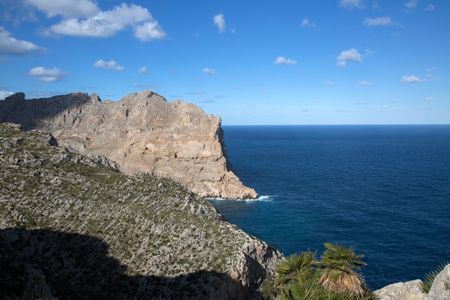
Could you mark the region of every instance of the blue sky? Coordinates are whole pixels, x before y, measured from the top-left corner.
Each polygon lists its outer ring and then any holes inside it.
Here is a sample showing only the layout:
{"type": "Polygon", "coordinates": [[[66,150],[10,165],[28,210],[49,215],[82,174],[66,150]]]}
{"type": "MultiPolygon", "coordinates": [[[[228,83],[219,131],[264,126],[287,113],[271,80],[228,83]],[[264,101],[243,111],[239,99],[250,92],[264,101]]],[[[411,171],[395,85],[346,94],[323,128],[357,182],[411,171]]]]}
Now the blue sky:
{"type": "Polygon", "coordinates": [[[98,93],[102,98],[116,100],[130,92],[151,89],[172,101],[179,98],[198,105],[208,112],[221,116],[224,124],[393,124],[450,123],[450,1],[405,0],[401,1],[338,0],[316,1],[158,0],[126,2],[110,0],[0,0],[0,97],[23,90],[28,98],[41,97],[78,91],[98,93]]]}

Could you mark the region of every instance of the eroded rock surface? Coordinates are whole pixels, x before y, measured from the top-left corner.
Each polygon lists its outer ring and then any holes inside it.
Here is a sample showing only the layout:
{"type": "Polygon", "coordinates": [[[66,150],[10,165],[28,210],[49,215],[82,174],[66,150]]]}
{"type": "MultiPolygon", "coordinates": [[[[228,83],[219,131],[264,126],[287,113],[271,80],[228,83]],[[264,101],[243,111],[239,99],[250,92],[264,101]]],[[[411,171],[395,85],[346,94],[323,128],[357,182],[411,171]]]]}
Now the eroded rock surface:
{"type": "Polygon", "coordinates": [[[171,180],[158,178],[147,174],[129,176],[117,171],[115,164],[100,156],[88,157],[67,148],[56,146],[51,135],[41,131],[22,132],[15,126],[0,123],[0,298],[13,299],[129,299],[251,299],[260,297],[258,289],[264,278],[273,272],[282,255],[264,242],[248,235],[222,218],[210,203],[171,180]]]}
{"type": "Polygon", "coordinates": [[[99,155],[118,163],[120,170],[127,174],[146,172],[154,175],[173,179],[201,196],[237,199],[248,198],[256,198],[257,194],[254,190],[243,185],[239,179],[230,169],[224,148],[220,118],[207,114],[194,105],[180,101],[168,102],[161,96],[150,91],[131,94],[116,102],[103,101],[95,94],[90,96],[82,93],[75,93],[43,99],[25,100],[24,93],[17,93],[0,102],[0,122],[9,122],[22,124],[23,129],[41,129],[51,132],[61,145],[69,146],[81,153],[99,155]]]}
{"type": "Polygon", "coordinates": [[[388,285],[374,292],[378,300],[422,300],[426,299],[426,295],[420,290],[421,280],[413,280],[406,282],[400,282],[388,285]]]}
{"type": "Polygon", "coordinates": [[[435,278],[429,292],[427,293],[422,292],[421,287],[422,281],[418,279],[406,282],[401,282],[388,285],[374,292],[376,299],[381,300],[450,300],[450,265],[447,265],[435,278]]]}

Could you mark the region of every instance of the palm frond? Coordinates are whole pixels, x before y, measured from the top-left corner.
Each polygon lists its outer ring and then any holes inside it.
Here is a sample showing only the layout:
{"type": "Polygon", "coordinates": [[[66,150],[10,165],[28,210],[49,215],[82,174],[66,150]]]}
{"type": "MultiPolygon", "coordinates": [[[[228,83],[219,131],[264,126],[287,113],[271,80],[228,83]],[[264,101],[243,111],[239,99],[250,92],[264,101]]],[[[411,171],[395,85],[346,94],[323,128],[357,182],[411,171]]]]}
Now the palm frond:
{"type": "Polygon", "coordinates": [[[355,270],[359,270],[366,265],[361,259],[365,256],[363,255],[357,255],[353,249],[349,247],[345,247],[337,244],[325,243],[324,245],[326,249],[321,257],[321,262],[323,266],[334,269],[338,269],[345,272],[351,272],[355,270]]]}
{"type": "Polygon", "coordinates": [[[445,268],[448,263],[448,262],[440,265],[434,270],[426,274],[420,285],[420,288],[423,293],[428,294],[437,275],[445,268]]]}
{"type": "Polygon", "coordinates": [[[312,277],[315,272],[315,269],[318,263],[314,252],[307,251],[297,255],[292,255],[290,256],[279,264],[276,272],[277,274],[277,284],[285,284],[293,280],[298,280],[302,281],[307,280],[312,277]]]}

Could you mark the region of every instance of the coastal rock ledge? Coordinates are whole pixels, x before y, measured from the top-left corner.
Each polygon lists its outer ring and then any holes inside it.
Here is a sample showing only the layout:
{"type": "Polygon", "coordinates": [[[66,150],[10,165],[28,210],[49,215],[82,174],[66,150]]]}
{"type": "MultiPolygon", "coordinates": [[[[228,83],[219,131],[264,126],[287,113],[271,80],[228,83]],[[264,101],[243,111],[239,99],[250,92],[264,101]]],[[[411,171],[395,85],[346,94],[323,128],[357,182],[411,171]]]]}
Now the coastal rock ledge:
{"type": "Polygon", "coordinates": [[[25,100],[24,93],[17,93],[0,102],[0,121],[21,124],[22,130],[41,129],[52,133],[59,145],[70,147],[83,154],[103,156],[117,163],[121,171],[129,175],[143,172],[166,178],[170,178],[203,197],[218,197],[230,199],[256,198],[257,194],[253,189],[246,187],[232,171],[228,162],[224,145],[220,118],[207,114],[195,105],[180,101],[168,102],[161,96],[151,91],[130,94],[119,101],[103,101],[95,94],[75,93],[47,98],[25,100]]]}

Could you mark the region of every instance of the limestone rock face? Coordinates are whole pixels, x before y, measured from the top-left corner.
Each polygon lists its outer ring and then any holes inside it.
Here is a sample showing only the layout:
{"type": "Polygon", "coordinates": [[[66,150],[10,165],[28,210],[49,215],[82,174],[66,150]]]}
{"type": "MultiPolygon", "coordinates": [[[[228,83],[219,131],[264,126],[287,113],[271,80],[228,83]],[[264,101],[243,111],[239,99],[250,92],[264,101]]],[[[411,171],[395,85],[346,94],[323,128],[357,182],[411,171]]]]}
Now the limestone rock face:
{"type": "Polygon", "coordinates": [[[413,281],[395,283],[384,287],[374,292],[375,296],[380,300],[423,300],[427,299],[425,294],[420,289],[421,280],[411,280],[413,281]]]}
{"type": "Polygon", "coordinates": [[[119,165],[121,171],[127,174],[142,172],[173,179],[201,196],[229,198],[233,199],[256,198],[257,194],[254,190],[243,185],[239,179],[231,170],[227,161],[220,118],[207,114],[194,105],[178,101],[168,103],[162,96],[150,91],[131,94],[116,102],[103,101],[95,94],[91,95],[76,93],[44,99],[25,100],[23,92],[13,95],[0,102],[0,122],[20,123],[23,129],[42,129],[51,132],[60,145],[68,146],[84,154],[92,154],[106,157],[119,165]]]}
{"type": "Polygon", "coordinates": [[[141,174],[129,176],[118,171],[113,163],[100,156],[89,157],[64,147],[54,146],[50,134],[40,131],[21,132],[17,126],[0,124],[0,299],[229,299],[260,299],[259,287],[265,277],[274,273],[275,267],[282,257],[281,253],[264,242],[247,234],[224,219],[207,200],[199,197],[172,180],[141,174]]]}
{"type": "Polygon", "coordinates": [[[450,299],[450,265],[447,265],[436,277],[428,294],[431,300],[432,299],[441,300],[450,299]]]}
{"type": "Polygon", "coordinates": [[[450,265],[447,265],[435,278],[428,294],[423,293],[420,288],[422,281],[417,279],[412,281],[395,283],[384,287],[374,292],[376,299],[381,300],[446,300],[450,299],[450,265]]]}

